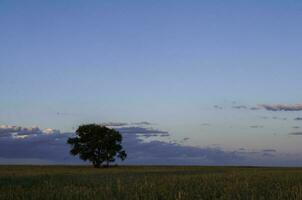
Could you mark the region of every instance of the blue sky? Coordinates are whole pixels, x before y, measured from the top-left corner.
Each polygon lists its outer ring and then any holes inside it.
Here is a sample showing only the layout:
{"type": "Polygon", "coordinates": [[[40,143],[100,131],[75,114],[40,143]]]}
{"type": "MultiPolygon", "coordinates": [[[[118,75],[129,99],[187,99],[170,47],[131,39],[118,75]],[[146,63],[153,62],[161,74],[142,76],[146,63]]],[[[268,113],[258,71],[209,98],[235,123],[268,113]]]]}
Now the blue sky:
{"type": "Polygon", "coordinates": [[[267,149],[276,149],[276,159],[281,155],[302,155],[302,136],[293,133],[302,133],[302,121],[293,119],[302,116],[301,109],[279,109],[272,111],[261,104],[272,106],[280,104],[290,107],[301,103],[302,45],[302,1],[296,1],[177,1],[12,1],[0,0],[0,124],[28,127],[36,125],[42,128],[51,128],[58,129],[62,132],[72,132],[76,126],[82,123],[124,122],[129,123],[144,121],[151,122],[153,128],[170,132],[170,137],[161,139],[166,141],[175,140],[187,146],[204,147],[218,147],[231,152],[243,148],[253,151],[267,149]],[[247,106],[240,110],[237,106],[247,106]]]}

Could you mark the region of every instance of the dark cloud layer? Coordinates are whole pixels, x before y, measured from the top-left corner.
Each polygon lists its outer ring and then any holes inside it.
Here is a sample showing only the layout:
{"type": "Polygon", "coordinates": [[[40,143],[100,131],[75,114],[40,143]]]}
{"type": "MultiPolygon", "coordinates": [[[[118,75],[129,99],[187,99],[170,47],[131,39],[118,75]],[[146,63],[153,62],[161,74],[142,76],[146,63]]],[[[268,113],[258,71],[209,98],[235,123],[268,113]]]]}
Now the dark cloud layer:
{"type": "MultiPolygon", "coordinates": [[[[63,163],[68,160],[73,162],[77,160],[69,155],[68,150],[68,145],[66,145],[66,139],[73,134],[71,133],[60,133],[56,131],[51,132],[52,129],[46,129],[46,131],[41,130],[38,128],[33,129],[32,132],[28,131],[27,130],[26,135],[23,131],[11,132],[12,131],[4,132],[4,128],[0,128],[1,131],[0,136],[0,158],[13,159],[19,159],[26,160],[24,159],[38,160],[42,160],[47,161],[51,163],[63,163]]],[[[29,131],[32,128],[27,128],[29,131]]]]}
{"type": "Polygon", "coordinates": [[[133,135],[129,135],[125,137],[124,147],[125,146],[129,153],[128,162],[138,164],[148,164],[187,165],[196,165],[209,164],[222,165],[226,164],[237,163],[243,159],[239,156],[232,152],[227,152],[217,148],[203,148],[187,146],[183,146],[179,144],[175,143],[169,143],[161,141],[152,141],[147,143],[140,141],[137,137],[133,137],[133,135]]]}
{"type": "MultiPolygon", "coordinates": [[[[124,164],[147,164],[151,165],[155,164],[162,165],[281,165],[290,166],[302,165],[302,162],[297,162],[298,158],[295,156],[290,157],[277,154],[275,149],[249,150],[245,148],[241,148],[236,151],[227,151],[222,149],[217,145],[209,147],[198,147],[183,145],[186,141],[191,140],[187,137],[179,141],[167,142],[159,140],[163,137],[172,136],[168,132],[151,128],[140,127],[136,126],[131,127],[115,127],[123,134],[123,145],[129,155],[124,164]],[[145,137],[151,137],[146,141],[145,137]]],[[[0,126],[0,163],[4,164],[84,164],[86,163],[69,154],[70,147],[66,143],[67,138],[74,136],[74,133],[60,133],[60,131],[52,129],[41,129],[37,127],[31,128],[26,128],[14,126],[0,126]]],[[[300,131],[291,135],[302,135],[300,131]]]]}
{"type": "MultiPolygon", "coordinates": [[[[123,144],[128,153],[128,157],[125,164],[165,164],[169,165],[173,164],[188,165],[202,165],[204,164],[219,165],[241,163],[242,157],[234,152],[229,152],[216,148],[204,148],[188,146],[184,146],[177,143],[166,142],[155,140],[148,142],[144,141],[140,136],[148,136],[156,138],[159,136],[166,136],[170,135],[168,132],[149,128],[137,127],[121,127],[117,128],[122,134],[124,139],[123,144]]],[[[68,137],[74,136],[74,133],[61,133],[58,131],[51,129],[27,128],[7,126],[0,126],[0,163],[8,163],[10,160],[19,163],[28,163],[33,162],[32,164],[42,163],[65,164],[79,164],[84,163],[76,157],[71,156],[69,153],[69,146],[65,143],[68,137]]],[[[185,138],[184,141],[186,141],[190,138],[185,138]]]]}

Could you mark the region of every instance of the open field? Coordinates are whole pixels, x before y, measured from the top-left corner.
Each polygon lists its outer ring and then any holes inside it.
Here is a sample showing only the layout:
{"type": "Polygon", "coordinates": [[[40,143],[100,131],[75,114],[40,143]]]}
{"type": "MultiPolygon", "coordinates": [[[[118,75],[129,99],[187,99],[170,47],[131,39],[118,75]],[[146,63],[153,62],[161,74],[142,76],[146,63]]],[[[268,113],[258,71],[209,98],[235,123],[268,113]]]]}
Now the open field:
{"type": "Polygon", "coordinates": [[[68,199],[72,200],[79,199],[104,199],[108,200],[115,199],[195,199],[249,199],[266,200],[270,199],[274,200],[281,199],[302,199],[302,168],[254,168],[232,167],[122,167],[94,169],[95,168],[80,166],[0,166],[0,200],[11,199],[11,200],[28,199],[68,199]]]}

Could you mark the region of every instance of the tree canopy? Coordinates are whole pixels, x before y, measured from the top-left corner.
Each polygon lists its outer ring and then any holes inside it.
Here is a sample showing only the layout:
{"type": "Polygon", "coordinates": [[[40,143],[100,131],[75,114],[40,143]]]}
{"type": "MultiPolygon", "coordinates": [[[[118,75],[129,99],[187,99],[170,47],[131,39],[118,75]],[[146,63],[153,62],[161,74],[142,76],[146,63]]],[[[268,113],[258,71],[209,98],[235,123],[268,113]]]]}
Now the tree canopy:
{"type": "Polygon", "coordinates": [[[70,153],[75,156],[78,155],[83,160],[92,162],[93,166],[98,168],[104,163],[108,167],[110,162],[114,162],[116,157],[120,158],[123,161],[127,156],[127,155],[121,144],[122,142],[122,135],[116,130],[107,127],[95,124],[89,124],[85,125],[80,125],[76,131],[76,137],[68,138],[67,143],[71,145],[70,153]]]}

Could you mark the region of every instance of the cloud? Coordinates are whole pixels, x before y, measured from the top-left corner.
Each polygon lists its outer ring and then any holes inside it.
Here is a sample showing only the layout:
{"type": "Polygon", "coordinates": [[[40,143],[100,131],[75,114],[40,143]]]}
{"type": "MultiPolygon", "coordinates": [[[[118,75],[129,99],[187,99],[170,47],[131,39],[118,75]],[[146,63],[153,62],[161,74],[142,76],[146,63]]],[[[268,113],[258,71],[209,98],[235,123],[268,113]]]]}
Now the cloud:
{"type": "Polygon", "coordinates": [[[250,128],[263,128],[263,126],[261,125],[251,125],[250,128]]]}
{"type": "Polygon", "coordinates": [[[216,109],[222,110],[223,108],[224,107],[217,105],[212,106],[216,109]]]}
{"type": "Polygon", "coordinates": [[[237,106],[232,106],[233,109],[248,109],[248,107],[244,105],[241,105],[237,106]]]}
{"type": "Polygon", "coordinates": [[[236,105],[231,107],[234,109],[243,110],[260,110],[261,108],[257,106],[253,106],[253,107],[245,105],[236,105]]]}
{"type": "Polygon", "coordinates": [[[253,110],[260,110],[262,108],[258,107],[251,107],[248,109],[253,110]]]}
{"type": "Polygon", "coordinates": [[[57,112],[56,115],[61,116],[80,116],[84,114],[78,113],[73,113],[61,112],[57,112]]]}
{"type": "MultiPolygon", "coordinates": [[[[263,163],[257,165],[273,165],[271,164],[266,163],[268,160],[266,159],[269,158],[274,158],[278,159],[277,156],[277,150],[275,149],[271,149],[255,150],[249,150],[245,148],[239,148],[236,152],[240,155],[241,155],[247,160],[249,160],[249,163],[263,163]],[[266,164],[264,164],[265,162],[266,164]]],[[[276,162],[275,160],[269,160],[271,163],[276,162]]]]}
{"type": "Polygon", "coordinates": [[[263,152],[270,153],[274,153],[278,151],[274,149],[265,149],[261,151],[263,152]]]}
{"type": "Polygon", "coordinates": [[[302,135],[302,132],[291,132],[293,133],[289,133],[289,135],[297,136],[302,135]]]}
{"type": "MultiPolygon", "coordinates": [[[[256,151],[250,151],[245,148],[241,148],[237,151],[228,151],[223,149],[218,146],[204,147],[188,146],[176,141],[172,142],[167,142],[158,140],[162,134],[172,136],[166,131],[151,128],[137,127],[115,127],[120,131],[123,136],[123,145],[129,155],[124,164],[141,164],[176,165],[281,165],[302,165],[301,159],[294,155],[290,156],[284,156],[277,154],[275,149],[267,149],[256,151]],[[147,141],[143,136],[150,137],[147,141]]],[[[67,133],[52,129],[41,129],[37,127],[29,128],[17,126],[0,126],[0,164],[86,164],[77,157],[74,157],[69,154],[70,146],[66,144],[67,137],[73,137],[75,133],[67,133]],[[17,136],[27,136],[25,137],[15,137],[17,136]]],[[[189,138],[184,138],[180,141],[187,141],[189,138]]],[[[294,135],[302,135],[301,133],[294,135]]]]}
{"type": "Polygon", "coordinates": [[[119,122],[104,122],[106,123],[101,123],[101,125],[105,126],[116,127],[123,126],[127,126],[128,124],[129,123],[119,122]]]}
{"type": "Polygon", "coordinates": [[[49,128],[47,128],[43,130],[42,133],[47,134],[60,134],[60,131],[55,129],[49,128]]]}
{"type": "Polygon", "coordinates": [[[35,126],[36,127],[28,127],[14,126],[4,125],[0,125],[0,137],[4,137],[15,136],[23,137],[31,135],[44,134],[49,134],[60,133],[60,131],[55,129],[47,128],[42,130],[39,128],[35,126]]]}
{"type": "Polygon", "coordinates": [[[218,148],[204,148],[188,146],[184,146],[176,143],[169,143],[161,141],[141,142],[131,135],[131,139],[126,137],[125,140],[124,145],[128,152],[129,157],[127,159],[129,163],[140,164],[142,163],[147,164],[175,165],[222,165],[227,164],[236,163],[240,162],[242,158],[238,155],[233,152],[227,152],[222,150],[218,148]]]}
{"type": "Polygon", "coordinates": [[[293,120],[301,121],[302,119],[302,117],[298,117],[293,120]]]}
{"type": "Polygon", "coordinates": [[[152,123],[145,121],[141,121],[143,122],[134,122],[130,123],[120,122],[109,122],[101,123],[101,125],[106,126],[112,127],[127,126],[132,125],[141,126],[148,125],[146,126],[151,125],[152,125],[152,123]]]}
{"type": "Polygon", "coordinates": [[[64,163],[68,160],[74,162],[76,161],[79,162],[78,159],[74,158],[69,155],[69,148],[66,144],[67,137],[72,135],[72,133],[61,133],[52,129],[41,130],[41,129],[37,127],[33,128],[13,127],[5,130],[2,125],[1,132],[1,136],[3,133],[7,137],[0,137],[0,159],[12,159],[16,161],[19,159],[23,161],[27,159],[35,161],[39,160],[43,161],[50,163],[54,162],[60,163],[64,163]],[[18,131],[12,133],[11,129],[18,131]]]}
{"type": "Polygon", "coordinates": [[[276,155],[269,153],[263,153],[262,156],[265,157],[274,157],[276,155]]]}
{"type": "Polygon", "coordinates": [[[209,123],[202,123],[201,126],[211,126],[211,124],[209,123]]]}
{"type": "Polygon", "coordinates": [[[283,120],[284,121],[288,119],[285,117],[277,117],[275,116],[271,118],[274,120],[283,120]]]}
{"type": "MultiPolygon", "coordinates": [[[[116,129],[120,131],[123,136],[123,147],[127,150],[128,156],[125,164],[140,164],[195,165],[219,165],[239,163],[242,159],[240,156],[233,152],[225,151],[216,147],[214,148],[206,148],[187,146],[182,145],[178,143],[174,143],[155,140],[152,140],[148,142],[143,140],[140,136],[166,136],[170,135],[168,132],[155,129],[139,127],[120,127],[116,129]]],[[[53,129],[41,129],[37,127],[33,128],[26,128],[14,126],[1,126],[0,130],[1,136],[5,135],[5,137],[0,137],[0,163],[16,163],[20,164],[24,163],[31,164],[84,164],[84,162],[69,154],[70,147],[66,143],[67,138],[74,136],[74,133],[62,133],[53,129]],[[13,137],[16,135],[24,135],[23,130],[26,130],[27,137],[13,137]]],[[[187,141],[190,138],[184,138],[183,141],[187,141]]]]}
{"type": "Polygon", "coordinates": [[[184,137],[186,138],[183,138],[181,142],[185,142],[191,139],[188,137],[184,137]]]}
{"type": "MultiPolygon", "coordinates": [[[[237,105],[233,104],[231,108],[241,110],[252,110],[252,111],[264,109],[270,111],[302,111],[302,104],[291,104],[293,105],[287,104],[260,104],[256,106],[242,105],[237,105]]],[[[216,109],[223,109],[223,107],[218,105],[217,105],[212,106],[216,109]]]]}
{"type": "Polygon", "coordinates": [[[262,108],[263,108],[269,111],[302,111],[302,104],[295,104],[291,105],[285,104],[280,104],[272,105],[266,104],[262,104],[258,106],[262,108]]]}
{"type": "Polygon", "coordinates": [[[132,125],[136,125],[140,126],[141,125],[154,125],[152,123],[145,121],[141,121],[143,122],[136,122],[132,123],[132,125]]]}
{"type": "Polygon", "coordinates": [[[140,127],[136,126],[137,127],[127,127],[117,128],[115,129],[121,132],[121,133],[128,134],[134,134],[147,137],[154,136],[161,136],[161,137],[165,136],[169,136],[169,133],[166,131],[156,130],[156,129],[140,127]]]}
{"type": "Polygon", "coordinates": [[[248,154],[255,155],[259,154],[257,155],[262,155],[264,153],[268,153],[272,154],[277,152],[277,150],[275,149],[264,149],[256,151],[254,150],[250,150],[246,148],[241,147],[241,149],[240,147],[237,151],[241,153],[242,154],[248,154]]]}

